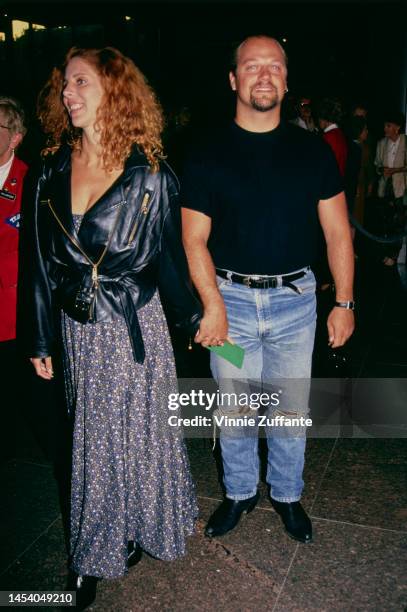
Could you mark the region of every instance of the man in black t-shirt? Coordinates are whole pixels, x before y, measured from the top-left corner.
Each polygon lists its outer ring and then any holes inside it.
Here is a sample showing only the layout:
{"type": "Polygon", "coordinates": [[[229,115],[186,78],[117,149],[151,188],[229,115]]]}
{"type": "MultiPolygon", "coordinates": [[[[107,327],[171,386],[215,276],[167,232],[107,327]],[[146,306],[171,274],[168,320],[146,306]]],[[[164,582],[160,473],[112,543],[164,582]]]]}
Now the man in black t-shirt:
{"type": "MultiPolygon", "coordinates": [[[[246,39],[236,50],[234,67],[230,73],[230,83],[237,96],[235,121],[188,159],[183,178],[183,235],[192,278],[204,305],[204,314],[196,340],[204,345],[222,345],[228,338],[245,349],[244,361],[241,370],[211,351],[211,368],[221,392],[253,387],[256,382],[266,391],[275,380],[283,391],[276,408],[269,406],[269,415],[283,419],[285,425],[307,415],[309,382],[315,329],[315,280],[309,266],[315,261],[318,220],[326,238],[329,262],[336,288],[336,304],[328,318],[329,341],[332,347],[342,346],[353,332],[353,252],[345,198],[336,162],[329,147],[317,137],[295,126],[280,122],[281,103],[287,90],[287,66],[285,52],[276,40],[262,35],[246,39]]],[[[267,481],[270,486],[272,506],[280,515],[289,535],[302,542],[312,541],[312,525],[299,501],[303,487],[302,476],[305,446],[305,432],[276,426],[273,420],[267,429],[268,455],[267,481]]],[[[226,498],[211,517],[206,528],[206,536],[220,536],[234,528],[242,513],[251,511],[257,503],[259,468],[257,435],[249,435],[247,428],[230,430],[225,424],[220,431],[226,498]]],[[[248,401],[248,406],[220,406],[217,414],[232,417],[256,414],[248,401]]]]}

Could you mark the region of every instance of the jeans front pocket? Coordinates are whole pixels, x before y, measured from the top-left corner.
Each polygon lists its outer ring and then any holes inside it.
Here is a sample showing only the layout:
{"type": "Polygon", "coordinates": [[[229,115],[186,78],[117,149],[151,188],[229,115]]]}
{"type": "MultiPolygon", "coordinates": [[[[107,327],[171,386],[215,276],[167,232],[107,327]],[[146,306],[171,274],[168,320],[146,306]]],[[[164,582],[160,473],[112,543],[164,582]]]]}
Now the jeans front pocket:
{"type": "Polygon", "coordinates": [[[220,291],[224,286],[231,285],[231,281],[222,277],[218,275],[216,275],[216,279],[218,288],[220,291]]]}

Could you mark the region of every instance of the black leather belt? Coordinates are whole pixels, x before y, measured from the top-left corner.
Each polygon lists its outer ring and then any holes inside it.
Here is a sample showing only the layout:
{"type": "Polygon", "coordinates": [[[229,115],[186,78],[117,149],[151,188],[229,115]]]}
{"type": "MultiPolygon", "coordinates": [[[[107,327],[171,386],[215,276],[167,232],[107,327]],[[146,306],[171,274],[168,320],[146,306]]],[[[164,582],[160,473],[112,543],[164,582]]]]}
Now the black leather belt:
{"type": "Polygon", "coordinates": [[[281,285],[286,286],[301,294],[302,290],[291,283],[294,281],[302,278],[307,274],[304,270],[296,273],[277,276],[270,276],[242,275],[220,269],[216,269],[216,274],[221,277],[235,283],[242,284],[249,288],[263,289],[276,288],[279,286],[279,279],[281,279],[281,285]]]}

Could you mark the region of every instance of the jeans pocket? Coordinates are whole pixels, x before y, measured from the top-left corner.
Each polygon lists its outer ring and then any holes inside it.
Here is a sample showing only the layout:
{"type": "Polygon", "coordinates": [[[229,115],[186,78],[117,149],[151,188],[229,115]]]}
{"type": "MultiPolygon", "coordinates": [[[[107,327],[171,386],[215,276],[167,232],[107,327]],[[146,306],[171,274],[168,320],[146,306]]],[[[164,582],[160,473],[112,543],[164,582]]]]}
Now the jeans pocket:
{"type": "Polygon", "coordinates": [[[231,280],[230,282],[229,280],[224,278],[217,275],[216,278],[218,288],[220,291],[223,287],[231,284],[231,280]]]}
{"type": "Polygon", "coordinates": [[[293,286],[294,284],[300,291],[299,296],[306,294],[315,293],[316,289],[316,280],[314,274],[311,270],[308,270],[305,275],[301,278],[293,282],[293,286]]]}

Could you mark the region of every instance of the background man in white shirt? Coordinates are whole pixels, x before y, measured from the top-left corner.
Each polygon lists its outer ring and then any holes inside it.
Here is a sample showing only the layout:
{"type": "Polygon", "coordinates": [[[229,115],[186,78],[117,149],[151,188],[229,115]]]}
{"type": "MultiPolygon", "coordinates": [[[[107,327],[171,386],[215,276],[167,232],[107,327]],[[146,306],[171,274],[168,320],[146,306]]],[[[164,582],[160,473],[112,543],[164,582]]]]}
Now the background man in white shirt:
{"type": "MultiPolygon", "coordinates": [[[[405,223],[405,211],[404,202],[407,196],[407,157],[406,136],[400,133],[406,122],[402,113],[395,112],[386,114],[384,125],[385,137],[378,142],[376,151],[375,164],[379,176],[378,191],[378,197],[382,199],[385,207],[386,227],[386,232],[390,234],[398,234],[403,232],[405,223]]],[[[401,241],[389,245],[388,252],[383,261],[386,266],[391,266],[395,265],[401,246],[401,241]]]]}

